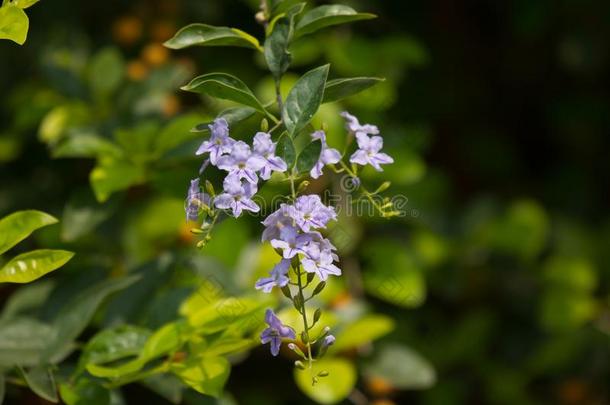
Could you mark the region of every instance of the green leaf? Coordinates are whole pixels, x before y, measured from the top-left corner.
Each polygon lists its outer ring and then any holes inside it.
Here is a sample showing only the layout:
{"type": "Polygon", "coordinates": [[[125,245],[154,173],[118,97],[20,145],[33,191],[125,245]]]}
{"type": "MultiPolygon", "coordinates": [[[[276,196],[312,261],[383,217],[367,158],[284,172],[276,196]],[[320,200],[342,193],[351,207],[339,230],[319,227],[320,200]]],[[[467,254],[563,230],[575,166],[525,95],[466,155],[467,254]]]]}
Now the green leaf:
{"type": "Polygon", "coordinates": [[[94,95],[98,97],[107,97],[113,94],[118,88],[122,82],[125,70],[124,61],[120,51],[116,48],[112,47],[108,47],[101,50],[94,55],[88,67],[88,83],[94,95]]]}
{"type": "Polygon", "coordinates": [[[265,58],[269,69],[276,78],[281,77],[287,70],[291,62],[291,55],[288,50],[291,32],[290,18],[282,17],[274,23],[273,30],[265,42],[264,49],[265,58]]]}
{"type": "Polygon", "coordinates": [[[386,79],[371,77],[356,77],[352,78],[345,78],[329,80],[326,84],[324,92],[324,97],[322,103],[334,102],[354,95],[373,86],[378,83],[383,81],[386,79]]]}
{"type": "Polygon", "coordinates": [[[296,159],[296,152],[295,147],[291,138],[285,133],[279,138],[276,147],[276,155],[283,159],[286,163],[289,170],[294,166],[296,159]]]}
{"type": "Polygon", "coordinates": [[[257,346],[260,342],[256,340],[227,336],[222,335],[209,344],[201,353],[208,357],[215,356],[221,356],[245,351],[253,347],[257,346]]]}
{"type": "Polygon", "coordinates": [[[310,171],[319,160],[322,148],[321,140],[315,140],[307,145],[299,155],[297,161],[297,169],[298,173],[305,173],[310,171]]]}
{"type": "Polygon", "coordinates": [[[111,329],[107,329],[100,332],[91,339],[84,348],[79,361],[81,368],[88,364],[102,364],[112,362],[126,357],[138,355],[151,335],[150,331],[140,327],[128,325],[123,325],[111,329]]]}
{"type": "Polygon", "coordinates": [[[264,45],[264,52],[266,60],[270,70],[276,78],[280,78],[287,70],[291,62],[291,56],[288,50],[293,35],[294,27],[294,20],[295,16],[301,13],[306,3],[299,3],[286,12],[284,16],[280,16],[272,21],[270,25],[271,31],[264,45]]]}
{"type": "Polygon", "coordinates": [[[196,77],[188,84],[180,89],[201,94],[206,94],[213,97],[230,100],[253,108],[264,113],[267,112],[260,102],[252,92],[241,80],[234,76],[224,73],[211,73],[196,77]]]}
{"type": "Polygon", "coordinates": [[[365,374],[370,378],[379,378],[390,383],[392,387],[403,390],[412,389],[424,389],[429,388],[435,384],[436,380],[436,374],[434,369],[430,363],[420,355],[408,347],[394,344],[386,346],[382,349],[371,365],[365,368],[365,374]]]}
{"type": "Polygon", "coordinates": [[[48,325],[37,320],[23,317],[4,322],[0,328],[0,366],[7,367],[11,367],[16,365],[29,366],[33,366],[39,364],[41,360],[41,354],[48,342],[53,337],[53,329],[48,325]]]}
{"type": "Polygon", "coordinates": [[[199,23],[186,26],[181,29],[169,40],[164,43],[165,46],[172,49],[181,49],[192,46],[232,46],[252,48],[257,50],[262,51],[261,47],[257,39],[250,35],[240,30],[227,27],[217,27],[205,24],[197,24],[199,23]]]}
{"type": "Polygon", "coordinates": [[[74,256],[73,252],[61,250],[41,249],[25,253],[17,256],[12,259],[0,269],[0,282],[23,283],[27,283],[37,279],[50,272],[62,266],[66,263],[74,256]]]}
{"type": "Polygon", "coordinates": [[[106,202],[112,193],[129,188],[131,186],[144,182],[145,178],[145,173],[144,169],[127,161],[116,159],[112,157],[106,156],[99,161],[97,166],[90,172],[90,182],[98,202],[106,202]]]}
{"type": "Polygon", "coordinates": [[[60,362],[63,358],[63,354],[68,352],[73,345],[74,340],[79,336],[89,323],[98,308],[105,298],[111,294],[127,287],[139,279],[136,275],[131,277],[118,278],[106,280],[95,285],[83,291],[66,304],[64,305],[55,318],[52,325],[54,332],[53,338],[48,341],[43,357],[52,363],[60,362]]]}
{"type": "Polygon", "coordinates": [[[91,363],[86,364],[87,371],[96,377],[111,378],[118,378],[135,373],[142,369],[147,362],[156,358],[167,354],[178,349],[186,339],[186,335],[189,330],[188,325],[179,321],[170,323],[164,326],[151,335],[144,345],[138,357],[135,359],[114,367],[108,366],[102,366],[91,363]]]}
{"type": "Polygon", "coordinates": [[[323,98],[324,90],[329,70],[329,65],[325,65],[314,69],[306,73],[298,80],[290,91],[284,104],[284,109],[282,113],[284,123],[290,135],[293,136],[306,126],[311,120],[317,111],[323,98]]]}
{"type": "Polygon", "coordinates": [[[345,399],[352,391],[356,383],[357,374],[355,366],[350,362],[346,360],[337,358],[320,359],[313,363],[313,376],[323,371],[329,372],[328,376],[320,378],[318,382],[314,385],[312,383],[312,374],[309,369],[304,370],[294,369],[294,377],[297,385],[302,392],[315,401],[322,404],[335,404],[345,399]]]}
{"type": "Polygon", "coordinates": [[[50,402],[57,403],[58,399],[57,390],[54,376],[51,368],[43,366],[39,366],[28,370],[21,369],[21,371],[27,384],[31,388],[34,393],[50,402]]]}
{"type": "Polygon", "coordinates": [[[223,357],[204,357],[199,359],[194,359],[182,364],[178,363],[172,364],[171,371],[176,375],[187,385],[200,393],[218,398],[222,393],[230,373],[230,363],[223,357]]]}
{"type": "Polygon", "coordinates": [[[375,14],[363,13],[359,13],[350,7],[343,5],[324,5],[315,8],[306,13],[296,26],[296,31],[295,36],[299,37],[303,35],[308,34],[329,26],[347,23],[362,20],[376,18],[375,14]]]}
{"type": "Polygon", "coordinates": [[[108,405],[111,403],[110,398],[110,391],[91,380],[86,378],[80,378],[74,383],[66,383],[60,384],[59,390],[62,401],[66,403],[66,405],[108,405]]]}
{"type": "Polygon", "coordinates": [[[29,19],[22,9],[10,3],[0,7],[0,39],[8,39],[13,41],[22,46],[26,40],[29,26],[29,19]]]}
{"type": "Polygon", "coordinates": [[[12,3],[14,5],[20,8],[24,9],[28,8],[33,5],[37,3],[40,0],[13,0],[12,3]]]}
{"type": "MultiPolygon", "coordinates": [[[[257,110],[250,107],[233,107],[222,111],[217,118],[224,118],[230,126],[239,122],[247,119],[257,112],[257,110]]],[[[196,125],[195,127],[191,129],[191,132],[209,132],[209,125],[213,122],[205,122],[196,125]]]]}
{"type": "Polygon", "coordinates": [[[336,343],[330,347],[329,352],[337,352],[348,349],[359,347],[383,336],[390,332],[394,329],[394,321],[389,317],[382,315],[368,315],[348,325],[337,334],[336,343]]]}
{"type": "Polygon", "coordinates": [[[45,226],[57,223],[58,222],[56,218],[40,211],[31,210],[16,212],[5,217],[0,220],[0,255],[27,237],[34,231],[45,226]]]}

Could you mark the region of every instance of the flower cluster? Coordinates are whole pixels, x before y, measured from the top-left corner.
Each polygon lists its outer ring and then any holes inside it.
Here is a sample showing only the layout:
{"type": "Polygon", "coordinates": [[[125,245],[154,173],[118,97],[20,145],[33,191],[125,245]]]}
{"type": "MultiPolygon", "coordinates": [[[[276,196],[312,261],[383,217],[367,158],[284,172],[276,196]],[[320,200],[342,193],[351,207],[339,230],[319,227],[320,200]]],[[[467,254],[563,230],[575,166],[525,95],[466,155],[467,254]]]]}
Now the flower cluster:
{"type": "MultiPolygon", "coordinates": [[[[254,136],[252,149],[246,142],[233,140],[229,135],[229,126],[225,118],[217,118],[209,127],[211,135],[209,140],[204,141],[196,152],[196,155],[209,154],[209,159],[204,164],[204,168],[209,163],[228,173],[223,182],[223,192],[214,199],[214,206],[220,209],[230,210],[234,217],[239,217],[244,210],[258,212],[261,208],[251,199],[257,191],[259,177],[264,180],[269,179],[273,171],[283,172],[287,171],[287,165],[281,158],[275,155],[276,144],[271,139],[271,134],[264,132],[259,132],[254,136]]],[[[187,214],[188,218],[192,218],[194,204],[191,197],[193,190],[193,179],[187,201],[187,206],[192,208],[187,214]]]]}
{"type": "Polygon", "coordinates": [[[287,275],[291,265],[291,260],[296,257],[305,272],[317,275],[320,280],[326,281],[329,275],[341,276],[341,270],[333,263],[338,260],[335,246],[316,229],[323,229],[329,221],[336,219],[336,213],[334,209],[323,204],[318,195],[305,195],[297,198],[293,205],[282,204],[280,208],[265,219],[263,223],[266,227],[263,233],[262,241],[269,241],[276,250],[281,253],[282,258],[275,266],[268,277],[258,279],[255,288],[268,293],[275,287],[285,287],[290,280],[287,275]]]}
{"type": "MultiPolygon", "coordinates": [[[[276,153],[276,145],[268,132],[257,132],[251,144],[230,138],[228,122],[221,117],[209,125],[211,136],[197,149],[197,155],[209,154],[202,167],[201,171],[210,164],[227,173],[223,182],[223,191],[212,199],[209,195],[200,192],[199,179],[192,180],[188,191],[186,209],[187,219],[197,219],[199,207],[208,207],[215,219],[219,213],[210,206],[229,212],[236,218],[244,211],[259,212],[260,208],[253,200],[260,179],[268,180],[273,172],[285,172],[285,179],[291,182],[292,195],[289,203],[282,203],[278,209],[263,220],[262,241],[270,243],[280,257],[267,277],[259,278],[254,287],[265,293],[271,293],[277,286],[289,298],[304,320],[303,330],[300,334],[302,342],[307,348],[306,355],[294,341],[287,346],[310,364],[313,360],[312,348],[317,348],[317,358],[322,357],[335,340],[326,326],[316,338],[309,336],[312,328],[320,318],[319,309],[308,323],[305,303],[321,292],[330,276],[339,276],[343,273],[335,263],[339,261],[335,246],[322,233],[329,222],[337,219],[337,213],[333,207],[325,205],[317,194],[298,195],[295,183],[308,174],[313,180],[322,176],[324,167],[329,166],[336,172],[346,172],[354,181],[358,181],[358,166],[370,165],[378,171],[382,171],[381,165],[394,162],[391,157],[381,152],[383,141],[376,126],[367,124],[361,125],[357,118],[346,112],[342,112],[349,134],[355,137],[358,147],[350,156],[351,167],[344,161],[341,153],[327,144],[326,134],[322,129],[311,133],[312,142],[320,142],[320,155],[312,166],[302,169],[293,164],[289,171],[287,163],[276,153]],[[305,290],[317,279],[316,286],[305,299],[305,290]]],[[[260,336],[262,344],[269,343],[272,355],[277,356],[283,340],[296,340],[297,334],[291,327],[284,325],[272,309],[267,309],[265,320],[268,326],[260,336]]],[[[362,188],[362,192],[369,198],[377,192],[371,193],[362,188]]]]}

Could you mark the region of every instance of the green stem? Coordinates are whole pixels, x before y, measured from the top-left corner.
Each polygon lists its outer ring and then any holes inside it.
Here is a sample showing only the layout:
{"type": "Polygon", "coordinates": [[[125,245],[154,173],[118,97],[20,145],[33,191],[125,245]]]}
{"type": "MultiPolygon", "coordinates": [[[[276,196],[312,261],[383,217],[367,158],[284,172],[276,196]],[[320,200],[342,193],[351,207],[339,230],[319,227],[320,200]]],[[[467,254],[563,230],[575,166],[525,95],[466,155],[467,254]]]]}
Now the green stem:
{"type": "MultiPolygon", "coordinates": [[[[367,198],[374,207],[382,216],[386,216],[383,208],[373,197],[373,193],[369,192],[364,186],[360,186],[361,191],[365,198],[367,198]]],[[[353,171],[351,169],[343,160],[339,162],[342,168],[349,176],[353,178],[357,178],[357,174],[353,171]]]]}
{"type": "Polygon", "coordinates": [[[313,368],[312,370],[313,359],[311,347],[311,341],[309,335],[309,328],[308,323],[305,306],[305,300],[303,292],[304,289],[302,283],[302,275],[299,264],[296,269],[298,284],[300,302],[302,303],[301,308],[302,320],[303,318],[304,332],[306,338],[307,354],[306,352],[310,372],[312,373],[312,381],[313,379],[313,368]]]}

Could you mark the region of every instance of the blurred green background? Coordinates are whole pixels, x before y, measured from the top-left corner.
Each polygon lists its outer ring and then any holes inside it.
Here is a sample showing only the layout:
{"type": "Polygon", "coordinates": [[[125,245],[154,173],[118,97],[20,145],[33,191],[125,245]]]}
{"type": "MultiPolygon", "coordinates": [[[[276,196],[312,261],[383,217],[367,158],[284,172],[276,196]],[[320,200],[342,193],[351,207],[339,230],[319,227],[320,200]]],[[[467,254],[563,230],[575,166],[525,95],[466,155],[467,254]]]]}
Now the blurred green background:
{"type": "MultiPolygon", "coordinates": [[[[374,343],[345,351],[344,356],[358,365],[357,390],[344,403],[413,404],[610,404],[610,158],[610,40],[610,3],[596,0],[534,1],[357,1],[344,2],[358,10],[376,13],[379,19],[330,29],[297,42],[293,48],[295,70],[303,72],[328,60],[332,77],[381,76],[388,80],[362,95],[324,106],[314,122],[329,124],[329,143],[340,147],[342,122],[337,114],[345,108],[381,128],[387,152],[397,161],[382,174],[364,172],[364,182],[393,181],[389,194],[406,196],[405,217],[387,221],[366,216],[340,218],[340,250],[344,275],[322,299],[345,326],[373,315],[392,324],[392,331],[374,343]]],[[[183,203],[189,181],[201,163],[192,155],[202,135],[188,131],[229,105],[176,90],[196,74],[223,70],[242,78],[264,101],[273,97],[273,80],[265,74],[263,59],[242,48],[204,48],[170,51],[160,45],[182,26],[193,21],[236,27],[261,37],[262,31],[253,18],[258,1],[218,0],[76,2],[67,0],[43,0],[28,10],[30,33],[24,47],[0,40],[0,217],[20,209],[36,208],[57,216],[62,224],[40,232],[20,248],[39,246],[64,247],[77,253],[75,259],[46,280],[45,304],[36,311],[42,319],[51,317],[62,303],[91,283],[117,274],[142,273],[145,279],[112,299],[94,319],[83,340],[99,329],[125,322],[156,328],[177,316],[177,308],[205,277],[215,277],[227,291],[246,292],[270,266],[269,250],[258,243],[261,227],[256,218],[221,222],[210,245],[200,252],[184,218],[183,203]]],[[[257,348],[246,358],[236,360],[227,389],[231,394],[226,403],[255,404],[311,403],[293,384],[289,361],[270,358],[266,348],[257,348]]],[[[122,390],[125,403],[165,404],[167,399],[137,384],[122,390]]],[[[11,387],[8,403],[44,403],[26,391],[11,387]]],[[[312,192],[338,188],[338,180],[330,176],[311,185],[312,192]]],[[[20,288],[1,285],[0,304],[4,305],[20,288]]],[[[247,138],[259,123],[250,122],[237,129],[237,137],[247,138]]],[[[271,185],[260,192],[267,198],[282,191],[282,185],[271,185]]],[[[185,403],[213,403],[187,393],[185,403]]],[[[287,90],[297,76],[287,76],[287,90]]]]}

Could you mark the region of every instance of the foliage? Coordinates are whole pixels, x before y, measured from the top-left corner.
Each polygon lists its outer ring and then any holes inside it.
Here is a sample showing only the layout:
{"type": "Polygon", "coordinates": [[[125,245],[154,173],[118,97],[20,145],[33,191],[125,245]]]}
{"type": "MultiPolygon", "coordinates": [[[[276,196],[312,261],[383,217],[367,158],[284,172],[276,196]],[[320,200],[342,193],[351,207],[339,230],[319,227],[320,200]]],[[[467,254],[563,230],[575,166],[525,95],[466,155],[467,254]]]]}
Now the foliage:
{"type": "MultiPolygon", "coordinates": [[[[606,399],[608,323],[608,221],[601,178],[607,172],[606,97],[600,90],[608,63],[601,49],[607,29],[598,23],[608,6],[596,1],[550,12],[544,3],[511,2],[510,19],[497,7],[456,5],[450,13],[438,3],[349,2],[357,10],[373,10],[379,18],[334,4],[329,8],[287,0],[229,2],[188,0],[143,2],[139,5],[58,0],[27,9],[33,28],[24,48],[0,40],[0,73],[4,97],[0,109],[0,217],[31,207],[52,213],[61,223],[34,229],[35,221],[9,233],[21,241],[2,254],[2,266],[24,252],[51,247],[78,253],[60,270],[26,284],[0,283],[0,396],[7,403],[31,403],[36,396],[69,404],[170,403],[330,403],[342,402],[453,404],[484,403],[604,403],[606,399]],[[218,218],[207,242],[199,223],[184,222],[185,186],[201,166],[195,151],[210,134],[208,124],[225,117],[235,139],[249,142],[256,131],[271,129],[277,152],[297,175],[296,193],[352,195],[356,201],[351,215],[342,210],[326,231],[341,259],[342,277],[330,277],[304,310],[308,320],[319,318],[309,333],[316,338],[327,325],[337,340],[312,367],[319,380],[312,386],[311,371],[289,368],[301,355],[289,348],[273,359],[259,340],[266,308],[276,308],[281,322],[296,330],[304,329],[302,315],[277,289],[267,295],[251,287],[274,266],[278,256],[269,243],[260,244],[261,217],[218,218]],[[306,174],[321,146],[307,135],[314,129],[325,129],[329,147],[350,153],[340,112],[346,110],[380,126],[386,150],[396,161],[380,174],[368,167],[358,172],[359,186],[390,197],[395,217],[386,221],[349,177],[326,166],[324,176],[312,181],[306,174]],[[303,75],[312,70],[318,91],[304,104],[303,75]],[[278,93],[286,109],[290,97],[290,114],[277,107],[278,93]],[[286,116],[292,130],[277,124],[286,116]]],[[[275,195],[291,195],[290,183],[278,172],[258,190],[256,203],[268,207],[275,195]]],[[[219,195],[224,174],[209,166],[203,176],[219,195]]]]}

